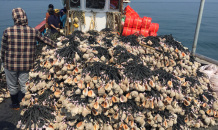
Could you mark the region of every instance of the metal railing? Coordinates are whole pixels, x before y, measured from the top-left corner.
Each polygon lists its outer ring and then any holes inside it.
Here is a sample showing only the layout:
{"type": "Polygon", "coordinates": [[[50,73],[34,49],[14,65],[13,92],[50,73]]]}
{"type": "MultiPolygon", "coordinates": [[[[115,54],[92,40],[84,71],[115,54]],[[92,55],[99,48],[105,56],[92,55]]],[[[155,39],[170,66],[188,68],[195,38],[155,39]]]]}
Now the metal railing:
{"type": "Polygon", "coordinates": [[[200,59],[204,60],[210,63],[212,63],[218,65],[218,61],[202,55],[198,54],[196,54],[196,51],[198,39],[200,29],[202,17],[204,8],[205,0],[201,0],[201,2],[199,10],[198,19],[197,21],[195,34],[192,48],[191,55],[192,55],[199,58],[200,59]]]}

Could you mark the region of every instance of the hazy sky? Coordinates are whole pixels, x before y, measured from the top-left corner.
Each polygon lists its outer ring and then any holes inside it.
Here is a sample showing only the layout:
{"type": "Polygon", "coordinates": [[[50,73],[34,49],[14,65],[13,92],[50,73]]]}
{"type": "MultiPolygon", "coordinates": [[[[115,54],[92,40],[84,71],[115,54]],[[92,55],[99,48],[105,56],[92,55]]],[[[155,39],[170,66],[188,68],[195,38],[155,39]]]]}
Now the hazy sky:
{"type": "MultiPolygon", "coordinates": [[[[199,2],[202,0],[131,0],[131,2],[199,2]]],[[[218,0],[204,0],[207,2],[218,2],[218,0]]]]}

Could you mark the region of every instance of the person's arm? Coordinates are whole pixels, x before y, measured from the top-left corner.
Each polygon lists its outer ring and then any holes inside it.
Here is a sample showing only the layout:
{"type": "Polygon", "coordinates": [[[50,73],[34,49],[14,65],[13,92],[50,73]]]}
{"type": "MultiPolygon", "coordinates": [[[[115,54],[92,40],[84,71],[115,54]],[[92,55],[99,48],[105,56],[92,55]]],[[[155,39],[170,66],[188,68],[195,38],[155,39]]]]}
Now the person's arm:
{"type": "MultiPolygon", "coordinates": [[[[50,26],[58,31],[60,31],[60,29],[55,27],[53,24],[50,24],[50,26]]],[[[60,22],[59,25],[60,27],[60,22]]]]}
{"type": "Polygon", "coordinates": [[[8,39],[7,35],[7,31],[6,29],[3,33],[1,45],[1,59],[3,63],[4,61],[5,56],[4,58],[5,55],[5,52],[7,48],[7,39],[8,39]]]}
{"type": "Polygon", "coordinates": [[[44,36],[38,31],[36,32],[37,34],[37,40],[41,41],[45,43],[54,47],[57,47],[57,44],[55,42],[48,38],[44,36]]]}
{"type": "Polygon", "coordinates": [[[49,13],[47,11],[46,16],[46,28],[48,28],[49,27],[48,22],[49,13]]]}
{"type": "Polygon", "coordinates": [[[62,15],[64,16],[60,17],[61,22],[62,22],[66,19],[66,15],[62,15]]]}

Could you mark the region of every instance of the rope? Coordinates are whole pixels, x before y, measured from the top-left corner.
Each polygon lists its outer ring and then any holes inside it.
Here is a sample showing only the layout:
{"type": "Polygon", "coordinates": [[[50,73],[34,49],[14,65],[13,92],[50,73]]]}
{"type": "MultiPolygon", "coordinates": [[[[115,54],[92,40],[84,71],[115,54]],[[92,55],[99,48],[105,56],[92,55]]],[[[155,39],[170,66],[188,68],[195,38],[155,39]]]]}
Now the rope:
{"type": "MultiPolygon", "coordinates": [[[[71,25],[73,25],[73,21],[74,17],[73,19],[74,15],[72,11],[71,13],[71,25]]],[[[74,25],[72,30],[73,32],[74,30],[74,25]]],[[[72,32],[69,33],[72,34],[72,32]]],[[[70,27],[69,28],[70,30],[70,27]]]]}
{"type": "Polygon", "coordinates": [[[92,24],[94,27],[93,23],[94,25],[93,17],[92,15],[91,19],[90,26],[89,30],[92,30],[92,24]]]}
{"type": "Polygon", "coordinates": [[[86,25],[85,15],[85,11],[82,11],[83,15],[82,13],[82,16],[84,20],[84,25],[86,25]]]}
{"type": "Polygon", "coordinates": [[[93,15],[91,19],[90,26],[90,30],[94,30],[95,29],[96,17],[96,12],[92,12],[93,14],[93,15]],[[94,15],[94,19],[93,17],[94,15]]]}
{"type": "MultiPolygon", "coordinates": [[[[68,12],[70,19],[71,17],[72,25],[73,25],[74,18],[76,18],[77,17],[79,22],[77,24],[81,25],[80,26],[80,30],[82,31],[82,25],[85,25],[86,24],[85,17],[85,11],[81,11],[69,10],[68,12]],[[71,16],[70,14],[71,12],[71,16]]],[[[73,31],[74,31],[74,25],[72,30],[73,31]]],[[[71,33],[73,32],[69,32],[68,34],[71,33]]],[[[70,30],[70,25],[69,28],[70,30]]]]}
{"type": "MultiPolygon", "coordinates": [[[[106,13],[107,17],[106,26],[108,28],[114,29],[116,21],[116,16],[118,19],[121,18],[121,13],[119,12],[108,12],[106,13]]],[[[117,23],[119,26],[120,21],[119,19],[117,23]]]]}

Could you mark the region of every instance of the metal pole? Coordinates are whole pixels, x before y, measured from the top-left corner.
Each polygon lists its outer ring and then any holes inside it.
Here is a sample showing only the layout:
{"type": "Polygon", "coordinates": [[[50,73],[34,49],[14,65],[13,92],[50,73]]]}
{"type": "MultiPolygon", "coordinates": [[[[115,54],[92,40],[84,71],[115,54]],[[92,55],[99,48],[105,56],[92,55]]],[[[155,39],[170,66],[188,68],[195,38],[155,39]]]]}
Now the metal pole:
{"type": "Polygon", "coordinates": [[[201,3],[199,11],[198,19],[196,27],[195,35],[193,44],[192,49],[192,50],[191,54],[194,55],[196,51],[197,44],[199,33],[201,23],[202,17],[204,6],[205,0],[201,0],[201,3]]]}

